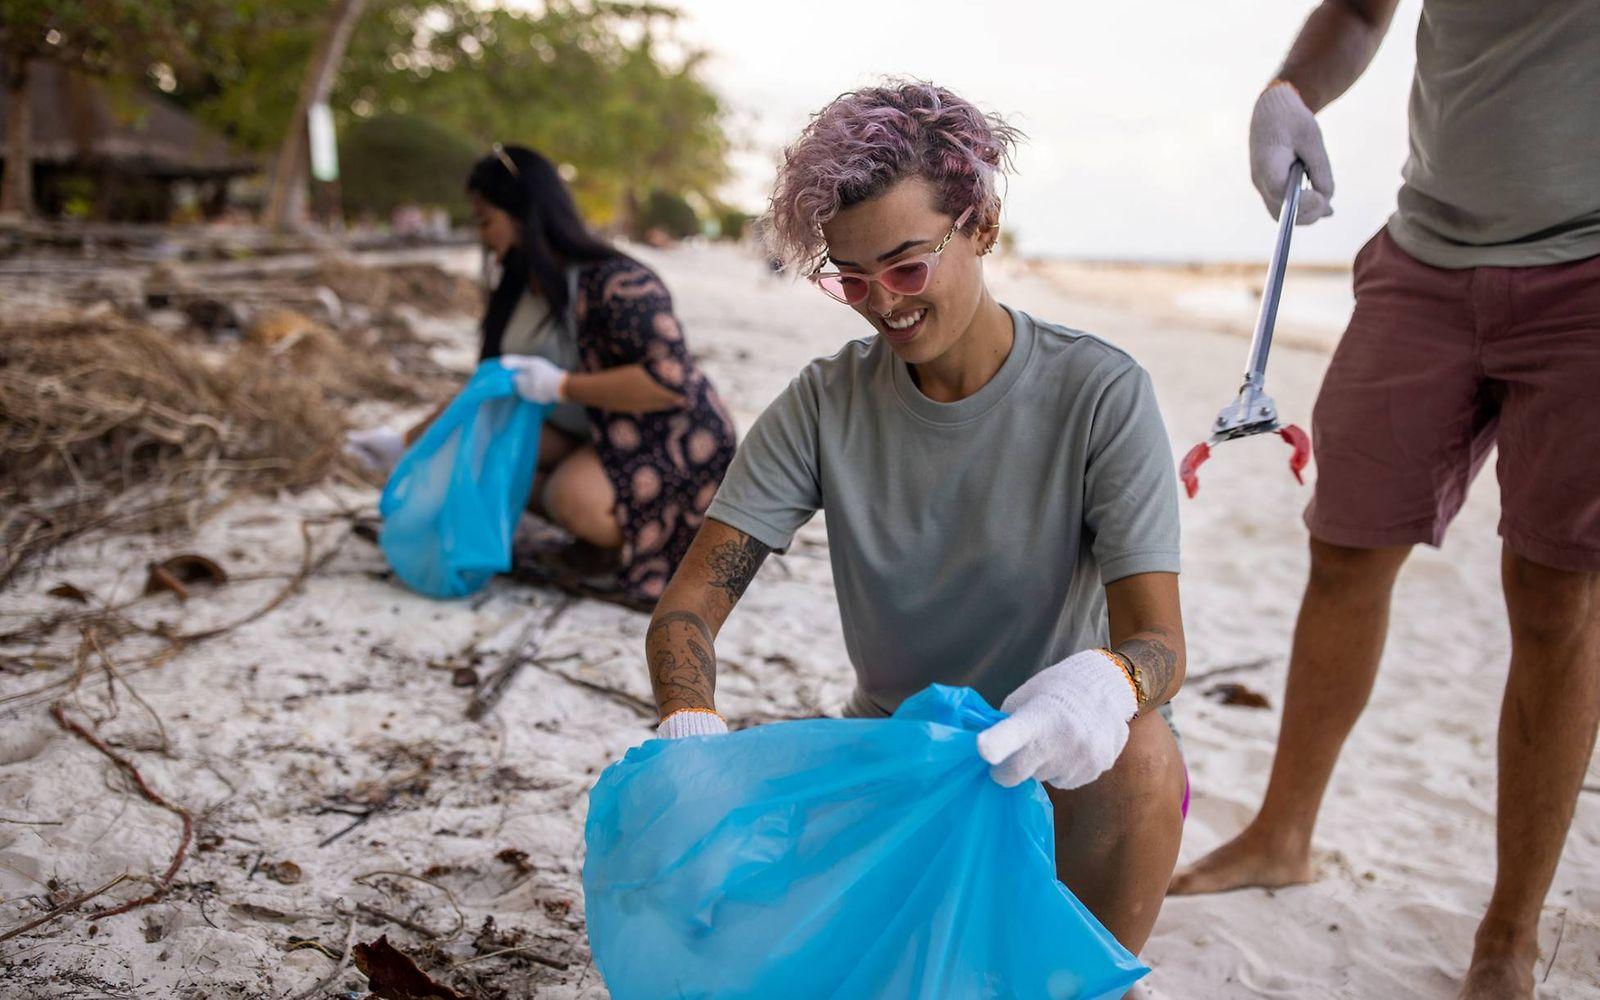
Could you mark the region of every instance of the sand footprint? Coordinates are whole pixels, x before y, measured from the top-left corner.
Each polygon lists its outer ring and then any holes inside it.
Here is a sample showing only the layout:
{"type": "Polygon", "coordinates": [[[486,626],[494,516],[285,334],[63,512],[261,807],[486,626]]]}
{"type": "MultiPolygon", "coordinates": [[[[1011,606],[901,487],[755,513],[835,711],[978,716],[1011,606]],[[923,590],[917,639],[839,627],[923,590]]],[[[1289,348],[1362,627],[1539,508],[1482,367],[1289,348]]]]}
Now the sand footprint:
{"type": "Polygon", "coordinates": [[[0,727],[0,767],[28,762],[39,756],[57,730],[42,720],[35,719],[0,727]]]}

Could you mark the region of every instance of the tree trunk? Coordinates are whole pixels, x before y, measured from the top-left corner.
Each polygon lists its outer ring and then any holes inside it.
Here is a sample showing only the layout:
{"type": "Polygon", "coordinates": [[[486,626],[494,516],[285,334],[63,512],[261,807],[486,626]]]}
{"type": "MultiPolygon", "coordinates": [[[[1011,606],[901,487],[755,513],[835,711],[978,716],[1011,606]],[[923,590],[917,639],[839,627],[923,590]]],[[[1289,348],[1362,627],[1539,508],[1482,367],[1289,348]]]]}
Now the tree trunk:
{"type": "Polygon", "coordinates": [[[326,100],[366,0],[334,0],[326,32],[316,46],[301,86],[297,102],[277,158],[264,222],[271,228],[278,231],[303,225],[307,218],[307,122],[310,106],[326,100]]]}
{"type": "Polygon", "coordinates": [[[0,189],[0,214],[13,213],[26,217],[33,214],[33,162],[31,152],[31,114],[29,62],[25,56],[20,58],[14,54],[8,59],[5,86],[5,99],[7,103],[6,156],[3,185],[0,189]]]}
{"type": "Polygon", "coordinates": [[[636,190],[630,185],[626,188],[619,210],[619,224],[617,228],[630,239],[638,240],[644,237],[639,225],[640,211],[640,203],[636,190]]]}

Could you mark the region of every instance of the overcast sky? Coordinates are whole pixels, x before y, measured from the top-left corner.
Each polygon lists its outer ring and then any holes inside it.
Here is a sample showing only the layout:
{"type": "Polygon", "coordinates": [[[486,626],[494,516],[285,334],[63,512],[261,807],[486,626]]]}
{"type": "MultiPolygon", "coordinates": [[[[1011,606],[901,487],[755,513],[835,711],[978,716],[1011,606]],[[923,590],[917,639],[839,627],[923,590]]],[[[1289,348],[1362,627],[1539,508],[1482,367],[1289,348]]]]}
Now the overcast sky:
{"type": "MultiPolygon", "coordinates": [[[[1254,98],[1275,69],[1312,4],[1298,0],[1105,0],[1002,0],[983,4],[953,0],[821,0],[800,4],[729,0],[669,0],[688,15],[680,29],[685,40],[710,50],[709,79],[732,106],[734,132],[754,147],[738,156],[729,197],[751,209],[759,208],[772,178],[775,153],[829,97],[889,73],[928,78],[1008,117],[1029,134],[1009,189],[1005,219],[1026,252],[1081,257],[1252,259],[1267,255],[1273,227],[1249,181],[1245,135],[1254,98]]],[[[1320,115],[1336,178],[1335,215],[1296,236],[1295,259],[1346,262],[1392,210],[1406,151],[1405,117],[1420,0],[1405,0],[1375,63],[1350,92],[1320,115]]]]}

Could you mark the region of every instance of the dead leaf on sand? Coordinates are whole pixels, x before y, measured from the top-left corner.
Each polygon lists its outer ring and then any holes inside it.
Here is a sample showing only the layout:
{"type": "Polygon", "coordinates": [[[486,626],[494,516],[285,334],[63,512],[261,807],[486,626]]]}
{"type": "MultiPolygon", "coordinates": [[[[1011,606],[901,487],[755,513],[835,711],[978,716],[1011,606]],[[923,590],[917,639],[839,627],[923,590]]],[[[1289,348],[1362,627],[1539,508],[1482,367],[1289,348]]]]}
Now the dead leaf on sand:
{"type": "Polygon", "coordinates": [[[534,867],[530,862],[528,852],[514,848],[507,848],[502,850],[495,855],[495,859],[512,867],[518,874],[525,875],[533,871],[534,867]]]}
{"type": "Polygon", "coordinates": [[[310,918],[310,914],[300,914],[281,911],[268,907],[250,903],[235,903],[229,906],[229,912],[236,916],[257,920],[285,923],[293,923],[310,918]]]}
{"type": "Polygon", "coordinates": [[[187,599],[192,585],[202,583],[218,585],[227,582],[228,574],[218,563],[202,555],[187,553],[171,557],[160,562],[152,562],[147,565],[148,575],[144,593],[151,594],[165,590],[174,593],[181,602],[187,599]]]}
{"type": "Polygon", "coordinates": [[[369,979],[368,987],[373,996],[385,1000],[471,1000],[471,998],[436,982],[418,968],[410,958],[392,946],[383,935],[373,942],[355,945],[352,951],[357,968],[369,979]]]}
{"type": "Polygon", "coordinates": [[[1205,695],[1225,705],[1258,709],[1269,709],[1272,705],[1266,696],[1239,683],[1226,682],[1214,685],[1205,691],[1205,695]]]}
{"type": "Polygon", "coordinates": [[[84,591],[71,583],[62,583],[47,591],[47,595],[82,604],[89,604],[89,595],[84,591]]]}
{"type": "Polygon", "coordinates": [[[299,883],[304,875],[297,864],[289,860],[284,860],[263,865],[261,871],[273,880],[282,884],[290,885],[299,883]]]}

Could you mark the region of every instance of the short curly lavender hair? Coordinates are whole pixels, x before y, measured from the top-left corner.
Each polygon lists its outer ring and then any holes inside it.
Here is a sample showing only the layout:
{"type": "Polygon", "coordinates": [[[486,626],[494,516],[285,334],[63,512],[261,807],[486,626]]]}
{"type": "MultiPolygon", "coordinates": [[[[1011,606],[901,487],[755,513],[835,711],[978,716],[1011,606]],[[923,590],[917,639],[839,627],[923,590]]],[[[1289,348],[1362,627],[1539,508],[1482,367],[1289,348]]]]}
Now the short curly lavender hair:
{"type": "Polygon", "coordinates": [[[820,228],[842,210],[880,195],[904,177],[921,176],[939,190],[940,208],[953,216],[976,206],[966,232],[998,223],[1000,202],[997,178],[1012,167],[1011,157],[1022,134],[996,114],[984,112],[947,89],[922,81],[889,81],[883,86],[865,88],[839,95],[812,118],[796,141],[786,149],[763,227],[770,254],[787,266],[803,271],[813,269],[827,253],[820,228]]]}

